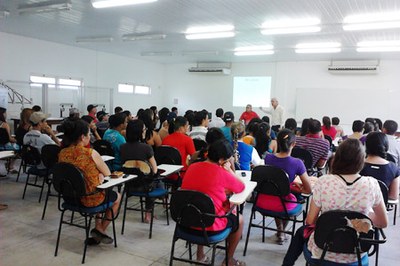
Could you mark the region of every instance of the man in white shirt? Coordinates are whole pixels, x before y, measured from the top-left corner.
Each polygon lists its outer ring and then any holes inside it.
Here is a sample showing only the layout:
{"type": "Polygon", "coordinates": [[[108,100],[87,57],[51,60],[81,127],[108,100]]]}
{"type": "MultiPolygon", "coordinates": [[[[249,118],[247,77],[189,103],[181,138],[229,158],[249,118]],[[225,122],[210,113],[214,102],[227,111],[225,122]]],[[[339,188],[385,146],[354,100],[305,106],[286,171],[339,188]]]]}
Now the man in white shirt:
{"type": "Polygon", "coordinates": [[[271,101],[271,106],[273,107],[267,108],[260,107],[260,110],[271,115],[271,129],[275,131],[276,132],[278,132],[280,128],[284,125],[284,109],[279,103],[277,99],[278,98],[272,98],[271,101]]]}
{"type": "Polygon", "coordinates": [[[212,119],[211,120],[209,123],[208,128],[216,127],[220,128],[226,125],[222,118],[224,114],[224,112],[222,108],[218,108],[216,111],[216,117],[212,119]]]}
{"type": "Polygon", "coordinates": [[[394,159],[396,164],[400,167],[400,141],[399,143],[394,135],[396,132],[398,128],[398,123],[392,120],[386,120],[383,125],[382,131],[386,134],[388,141],[389,147],[387,152],[392,155],[394,159]]]}

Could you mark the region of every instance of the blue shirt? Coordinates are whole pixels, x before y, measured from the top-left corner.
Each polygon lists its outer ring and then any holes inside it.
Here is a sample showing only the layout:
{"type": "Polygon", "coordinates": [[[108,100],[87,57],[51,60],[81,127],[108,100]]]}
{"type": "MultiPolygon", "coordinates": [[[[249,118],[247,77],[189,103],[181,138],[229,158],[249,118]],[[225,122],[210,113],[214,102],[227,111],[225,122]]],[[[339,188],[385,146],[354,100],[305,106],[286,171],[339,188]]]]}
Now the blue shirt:
{"type": "Polygon", "coordinates": [[[126,141],[124,137],[117,131],[113,129],[107,129],[105,133],[104,134],[103,139],[111,143],[111,145],[113,149],[115,158],[113,162],[113,170],[119,170],[121,167],[122,162],[121,159],[120,147],[121,145],[126,143],[126,141]]]}

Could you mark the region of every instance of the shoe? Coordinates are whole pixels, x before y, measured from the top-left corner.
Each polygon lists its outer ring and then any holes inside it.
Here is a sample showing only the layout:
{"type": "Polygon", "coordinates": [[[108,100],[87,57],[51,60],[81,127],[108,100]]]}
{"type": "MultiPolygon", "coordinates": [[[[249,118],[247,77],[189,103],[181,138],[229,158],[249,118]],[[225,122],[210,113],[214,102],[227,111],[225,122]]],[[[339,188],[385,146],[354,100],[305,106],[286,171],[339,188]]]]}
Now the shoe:
{"type": "Polygon", "coordinates": [[[196,259],[196,261],[201,263],[210,264],[211,262],[210,258],[206,256],[202,256],[204,257],[201,259],[196,259]]]}
{"type": "Polygon", "coordinates": [[[91,235],[95,240],[100,242],[104,244],[111,244],[113,243],[113,239],[107,235],[102,233],[98,230],[95,228],[91,230],[91,235]]]}
{"type": "Polygon", "coordinates": [[[0,204],[0,210],[4,210],[8,208],[8,205],[6,204],[0,204]]]}
{"type": "Polygon", "coordinates": [[[8,173],[12,174],[16,174],[19,172],[15,169],[10,169],[9,168],[8,173]]]}
{"type": "Polygon", "coordinates": [[[92,237],[90,238],[89,238],[85,241],[87,241],[87,245],[92,246],[100,244],[100,241],[92,237]]]}
{"type": "Polygon", "coordinates": [[[278,245],[282,245],[289,239],[285,236],[287,235],[283,233],[277,233],[276,235],[277,239],[277,241],[276,239],[278,245]]]}
{"type": "Polygon", "coordinates": [[[227,265],[225,260],[222,262],[221,266],[246,266],[246,263],[244,261],[240,261],[233,258],[229,261],[229,262],[227,265]]]}

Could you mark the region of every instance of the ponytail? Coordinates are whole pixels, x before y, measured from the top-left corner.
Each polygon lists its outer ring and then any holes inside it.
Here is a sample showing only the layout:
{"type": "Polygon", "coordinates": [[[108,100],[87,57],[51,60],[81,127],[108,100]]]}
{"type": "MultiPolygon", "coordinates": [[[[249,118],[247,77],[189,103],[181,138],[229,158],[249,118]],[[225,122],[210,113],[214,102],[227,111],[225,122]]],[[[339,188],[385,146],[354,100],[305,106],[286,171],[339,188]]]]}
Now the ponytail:
{"type": "Polygon", "coordinates": [[[280,131],[277,136],[277,146],[278,146],[277,150],[278,154],[280,152],[289,152],[290,150],[291,145],[295,142],[295,136],[293,132],[287,129],[284,129],[280,131]]]}

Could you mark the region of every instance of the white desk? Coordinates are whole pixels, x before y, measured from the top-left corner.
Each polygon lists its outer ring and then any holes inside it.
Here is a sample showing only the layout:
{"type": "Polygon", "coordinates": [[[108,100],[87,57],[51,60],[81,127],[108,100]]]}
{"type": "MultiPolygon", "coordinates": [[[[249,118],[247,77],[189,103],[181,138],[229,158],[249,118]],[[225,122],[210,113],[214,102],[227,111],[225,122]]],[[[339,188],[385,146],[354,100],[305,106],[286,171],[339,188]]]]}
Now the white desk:
{"type": "Polygon", "coordinates": [[[102,158],[104,162],[115,159],[115,157],[106,155],[102,155],[101,158],[102,158]]]}
{"type": "Polygon", "coordinates": [[[110,188],[117,185],[122,184],[126,182],[135,178],[137,178],[137,175],[128,175],[128,176],[124,178],[122,177],[116,178],[104,177],[106,178],[104,179],[109,181],[98,186],[96,187],[99,189],[105,189],[110,188]]]}
{"type": "Polygon", "coordinates": [[[246,170],[236,170],[235,172],[236,176],[240,178],[243,182],[250,181],[251,181],[251,175],[252,171],[246,170]]]}
{"type": "Polygon", "coordinates": [[[162,165],[158,165],[157,168],[166,171],[162,173],[161,172],[160,176],[165,177],[166,177],[172,174],[180,171],[183,167],[183,165],[176,165],[164,164],[160,164],[162,165]]]}
{"type": "Polygon", "coordinates": [[[4,159],[9,158],[15,156],[15,152],[13,151],[0,151],[0,159],[4,159]]]}
{"type": "Polygon", "coordinates": [[[257,182],[251,181],[246,181],[244,182],[245,188],[242,192],[235,194],[232,195],[229,199],[230,202],[236,205],[239,205],[245,202],[249,195],[253,192],[257,185],[257,182]]]}

